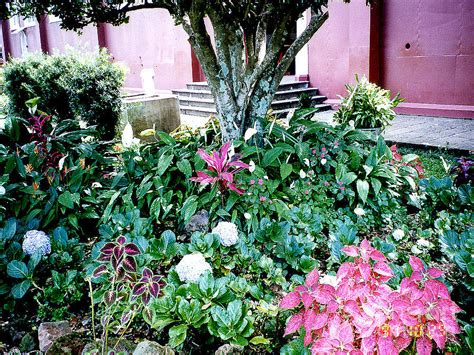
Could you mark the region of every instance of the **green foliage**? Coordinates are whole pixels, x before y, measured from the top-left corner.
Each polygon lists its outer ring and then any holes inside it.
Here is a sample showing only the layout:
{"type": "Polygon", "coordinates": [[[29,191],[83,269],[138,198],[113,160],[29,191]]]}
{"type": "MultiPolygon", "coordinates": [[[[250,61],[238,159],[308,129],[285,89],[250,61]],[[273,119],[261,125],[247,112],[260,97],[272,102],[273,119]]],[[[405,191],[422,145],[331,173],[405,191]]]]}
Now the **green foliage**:
{"type": "Polygon", "coordinates": [[[360,80],[356,74],[356,84],[353,86],[347,83],[346,88],[349,94],[342,99],[341,106],[339,110],[335,113],[334,118],[338,124],[348,124],[351,120],[356,128],[384,128],[389,125],[396,115],[393,108],[403,101],[398,94],[395,98],[391,99],[390,91],[383,89],[372,83],[371,84],[364,75],[360,80]]]}
{"type": "Polygon", "coordinates": [[[123,82],[124,72],[115,64],[111,64],[109,55],[103,50],[97,54],[87,54],[71,50],[67,53],[50,55],[40,54],[31,54],[26,57],[9,61],[4,70],[5,81],[4,90],[9,99],[10,112],[18,117],[27,118],[31,116],[25,103],[33,98],[38,100],[38,109],[53,115],[56,121],[71,119],[84,121],[89,125],[96,126],[101,136],[107,139],[113,138],[116,125],[120,116],[121,108],[120,90],[123,82]]]}

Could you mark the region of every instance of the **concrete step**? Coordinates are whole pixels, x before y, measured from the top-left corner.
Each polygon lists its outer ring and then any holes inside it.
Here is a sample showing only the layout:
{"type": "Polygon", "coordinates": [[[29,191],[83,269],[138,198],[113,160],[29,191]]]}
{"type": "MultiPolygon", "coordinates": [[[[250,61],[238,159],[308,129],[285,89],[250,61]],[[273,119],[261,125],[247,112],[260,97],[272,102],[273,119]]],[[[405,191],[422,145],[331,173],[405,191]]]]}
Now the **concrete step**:
{"type": "MultiPolygon", "coordinates": [[[[274,109],[273,114],[280,118],[283,118],[287,116],[287,114],[294,108],[286,108],[288,109],[275,110],[274,109]]],[[[331,105],[327,104],[317,104],[313,107],[318,109],[318,112],[327,111],[332,109],[331,105]]]]}
{"type": "Polygon", "coordinates": [[[180,106],[180,113],[183,115],[191,116],[204,117],[208,117],[211,115],[216,115],[217,113],[214,107],[213,109],[212,109],[200,107],[182,106],[180,106]]]}
{"type": "MultiPolygon", "coordinates": [[[[180,111],[182,115],[201,117],[208,117],[211,115],[216,115],[217,113],[215,109],[201,107],[187,106],[180,106],[180,111]]],[[[285,108],[283,109],[273,110],[273,114],[279,117],[285,117],[290,111],[295,108],[285,108]]],[[[331,105],[322,103],[323,104],[315,104],[313,107],[318,109],[318,111],[326,111],[332,109],[331,105]]]]}
{"type": "Polygon", "coordinates": [[[188,97],[202,99],[213,99],[213,95],[212,95],[211,91],[201,90],[196,90],[182,89],[180,90],[172,90],[173,94],[177,95],[181,100],[181,97],[186,98],[188,97]]]}
{"type": "MultiPolygon", "coordinates": [[[[296,108],[298,107],[300,102],[298,98],[292,98],[294,99],[289,99],[283,100],[273,101],[271,106],[273,110],[278,110],[296,108]]],[[[311,99],[313,105],[321,104],[322,103],[327,99],[326,97],[321,95],[316,95],[318,96],[312,96],[311,99]]]]}
{"type": "MultiPolygon", "coordinates": [[[[307,81],[289,81],[287,82],[281,83],[279,86],[278,91],[285,91],[297,89],[301,89],[308,88],[309,86],[309,82],[307,81]]],[[[190,83],[186,84],[188,90],[201,91],[210,91],[207,82],[192,82],[194,83],[190,83]]]]}
{"type": "MultiPolygon", "coordinates": [[[[180,106],[189,107],[197,107],[202,108],[215,109],[214,99],[206,99],[191,97],[185,97],[179,96],[179,102],[180,106]]],[[[273,101],[271,108],[275,110],[280,110],[288,108],[297,108],[299,105],[299,98],[291,98],[293,99],[277,100],[273,101]]],[[[317,95],[311,97],[313,104],[319,104],[323,103],[326,99],[326,97],[321,95],[317,95]]]]}

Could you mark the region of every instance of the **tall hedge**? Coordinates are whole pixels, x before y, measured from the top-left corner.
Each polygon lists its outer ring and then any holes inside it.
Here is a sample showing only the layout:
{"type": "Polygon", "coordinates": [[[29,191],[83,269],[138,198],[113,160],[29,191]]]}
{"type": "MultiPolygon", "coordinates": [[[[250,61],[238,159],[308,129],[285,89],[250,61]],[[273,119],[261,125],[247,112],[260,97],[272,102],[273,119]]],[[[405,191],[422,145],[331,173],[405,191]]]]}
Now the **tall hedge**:
{"type": "Polygon", "coordinates": [[[124,78],[124,71],[116,64],[112,63],[110,56],[105,50],[95,53],[88,53],[70,50],[63,54],[58,53],[51,55],[37,53],[28,55],[22,58],[13,59],[6,64],[4,72],[5,81],[4,90],[10,101],[9,112],[24,118],[30,116],[25,102],[34,98],[39,98],[38,109],[54,116],[54,120],[70,119],[83,120],[89,125],[96,125],[99,132],[104,139],[113,138],[121,110],[121,98],[120,91],[124,78]]]}

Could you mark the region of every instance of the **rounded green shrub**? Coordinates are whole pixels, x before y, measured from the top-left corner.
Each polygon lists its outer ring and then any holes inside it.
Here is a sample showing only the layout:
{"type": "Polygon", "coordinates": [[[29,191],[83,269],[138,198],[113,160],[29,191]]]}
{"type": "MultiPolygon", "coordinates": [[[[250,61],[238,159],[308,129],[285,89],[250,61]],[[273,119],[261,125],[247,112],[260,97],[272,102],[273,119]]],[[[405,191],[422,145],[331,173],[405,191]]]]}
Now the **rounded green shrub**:
{"type": "Polygon", "coordinates": [[[31,54],[25,57],[11,60],[5,67],[4,73],[5,79],[4,90],[9,99],[9,108],[11,113],[20,117],[26,118],[30,116],[25,102],[38,97],[38,109],[52,115],[56,121],[67,119],[83,120],[89,125],[96,125],[101,136],[106,139],[113,138],[116,125],[119,119],[121,110],[121,99],[120,91],[124,78],[124,73],[120,66],[111,62],[110,56],[105,50],[101,50],[97,53],[86,53],[75,50],[69,50],[65,53],[49,55],[39,53],[31,54]]]}

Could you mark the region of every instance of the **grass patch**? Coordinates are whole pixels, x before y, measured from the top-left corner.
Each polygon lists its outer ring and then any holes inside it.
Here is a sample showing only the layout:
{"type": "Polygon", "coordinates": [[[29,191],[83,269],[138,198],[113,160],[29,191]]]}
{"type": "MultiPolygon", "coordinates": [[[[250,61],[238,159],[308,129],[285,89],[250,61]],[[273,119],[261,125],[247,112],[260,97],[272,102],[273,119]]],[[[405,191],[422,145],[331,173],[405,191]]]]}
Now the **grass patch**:
{"type": "Polygon", "coordinates": [[[441,159],[442,156],[447,164],[452,165],[459,156],[456,155],[444,149],[439,148],[433,149],[410,148],[406,147],[398,147],[398,151],[403,155],[408,154],[415,154],[419,156],[425,170],[425,176],[429,177],[433,176],[439,178],[446,176],[446,172],[441,159]]]}

